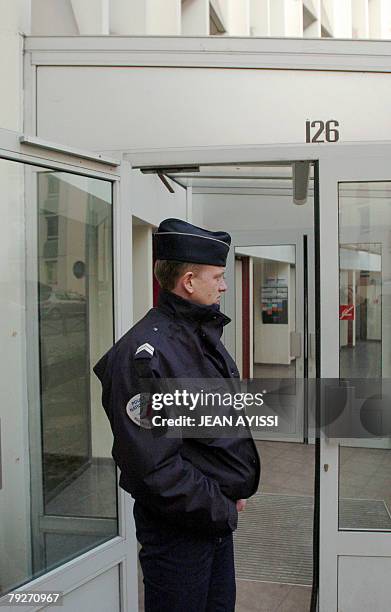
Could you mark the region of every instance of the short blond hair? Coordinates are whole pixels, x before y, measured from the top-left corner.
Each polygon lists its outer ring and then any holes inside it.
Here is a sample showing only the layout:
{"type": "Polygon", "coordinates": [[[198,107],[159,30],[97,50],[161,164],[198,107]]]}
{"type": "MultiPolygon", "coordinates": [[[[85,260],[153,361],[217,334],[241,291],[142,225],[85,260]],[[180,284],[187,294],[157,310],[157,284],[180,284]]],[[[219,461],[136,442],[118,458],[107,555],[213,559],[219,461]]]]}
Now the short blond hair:
{"type": "Polygon", "coordinates": [[[154,267],[154,274],[161,288],[168,291],[172,291],[175,287],[180,277],[184,275],[186,272],[191,271],[196,274],[199,272],[200,265],[199,264],[167,260],[156,260],[154,267]]]}

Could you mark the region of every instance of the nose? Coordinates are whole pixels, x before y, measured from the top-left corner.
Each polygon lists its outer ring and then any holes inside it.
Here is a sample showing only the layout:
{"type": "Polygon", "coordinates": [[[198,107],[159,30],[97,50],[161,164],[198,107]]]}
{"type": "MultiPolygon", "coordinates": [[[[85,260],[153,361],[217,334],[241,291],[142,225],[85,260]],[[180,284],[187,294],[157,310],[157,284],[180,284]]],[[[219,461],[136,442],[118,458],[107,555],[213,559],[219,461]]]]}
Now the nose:
{"type": "Polygon", "coordinates": [[[225,292],[227,290],[228,286],[225,280],[226,279],[222,279],[219,289],[221,292],[225,292]]]}

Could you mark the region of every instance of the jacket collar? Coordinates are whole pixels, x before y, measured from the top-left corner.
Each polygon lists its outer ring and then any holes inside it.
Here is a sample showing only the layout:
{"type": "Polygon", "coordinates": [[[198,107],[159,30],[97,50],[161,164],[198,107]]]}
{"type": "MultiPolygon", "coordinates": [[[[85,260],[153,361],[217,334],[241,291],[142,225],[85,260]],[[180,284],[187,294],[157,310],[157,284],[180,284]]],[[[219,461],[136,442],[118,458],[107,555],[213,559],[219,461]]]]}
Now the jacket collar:
{"type": "Polygon", "coordinates": [[[183,298],[171,292],[160,289],[158,301],[158,308],[169,316],[177,318],[182,318],[196,323],[205,325],[209,323],[213,326],[223,326],[229,323],[231,319],[221,312],[219,304],[207,305],[202,305],[183,298]]]}

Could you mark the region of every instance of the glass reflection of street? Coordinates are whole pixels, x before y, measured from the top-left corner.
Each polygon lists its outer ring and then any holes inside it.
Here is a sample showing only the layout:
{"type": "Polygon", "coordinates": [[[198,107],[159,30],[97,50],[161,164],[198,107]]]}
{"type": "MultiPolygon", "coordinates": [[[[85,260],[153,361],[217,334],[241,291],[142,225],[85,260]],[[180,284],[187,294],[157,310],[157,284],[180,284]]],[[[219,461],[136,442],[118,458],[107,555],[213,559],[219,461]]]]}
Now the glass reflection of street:
{"type": "Polygon", "coordinates": [[[39,531],[33,539],[33,545],[43,552],[35,555],[41,558],[41,566],[34,569],[39,572],[73,557],[117,534],[116,471],[111,455],[111,437],[108,424],[101,418],[100,390],[91,372],[91,365],[113,342],[111,241],[112,231],[111,186],[109,182],[53,172],[43,172],[38,175],[39,220],[38,245],[38,302],[41,406],[40,424],[42,453],[41,488],[34,495],[43,515],[39,531]],[[54,533],[51,524],[46,532],[45,517],[59,521],[54,533]]]}

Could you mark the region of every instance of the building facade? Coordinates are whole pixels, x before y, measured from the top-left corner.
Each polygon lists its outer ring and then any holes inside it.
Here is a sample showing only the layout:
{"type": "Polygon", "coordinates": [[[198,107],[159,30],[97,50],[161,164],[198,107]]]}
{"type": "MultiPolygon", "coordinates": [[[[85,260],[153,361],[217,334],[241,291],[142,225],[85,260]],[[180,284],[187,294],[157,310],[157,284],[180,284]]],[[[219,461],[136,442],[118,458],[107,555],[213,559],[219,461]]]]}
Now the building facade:
{"type": "MultiPolygon", "coordinates": [[[[232,234],[233,244],[227,266],[228,291],[223,306],[233,323],[225,329],[224,343],[236,359],[243,378],[268,381],[272,414],[280,410],[281,426],[274,433],[258,427],[253,431],[263,462],[263,482],[237,534],[238,611],[269,600],[271,612],[283,605],[322,612],[386,610],[390,599],[391,525],[389,416],[376,401],[388,398],[387,379],[391,377],[390,140],[391,62],[389,3],[384,0],[328,1],[149,0],[143,1],[23,0],[1,4],[0,37],[2,94],[0,101],[0,171],[4,216],[1,228],[1,316],[2,360],[0,531],[0,592],[63,592],[63,609],[142,610],[131,498],[119,489],[111,454],[111,434],[100,401],[100,388],[90,369],[100,355],[154,304],[152,233],[163,218],[175,216],[211,229],[223,227],[232,234]],[[372,409],[379,416],[375,424],[361,419],[359,430],[323,428],[317,379],[347,391],[349,415],[372,409]],[[368,391],[353,386],[356,379],[373,381],[368,391]]],[[[41,600],[29,609],[37,609],[51,602],[41,600]]]]}

